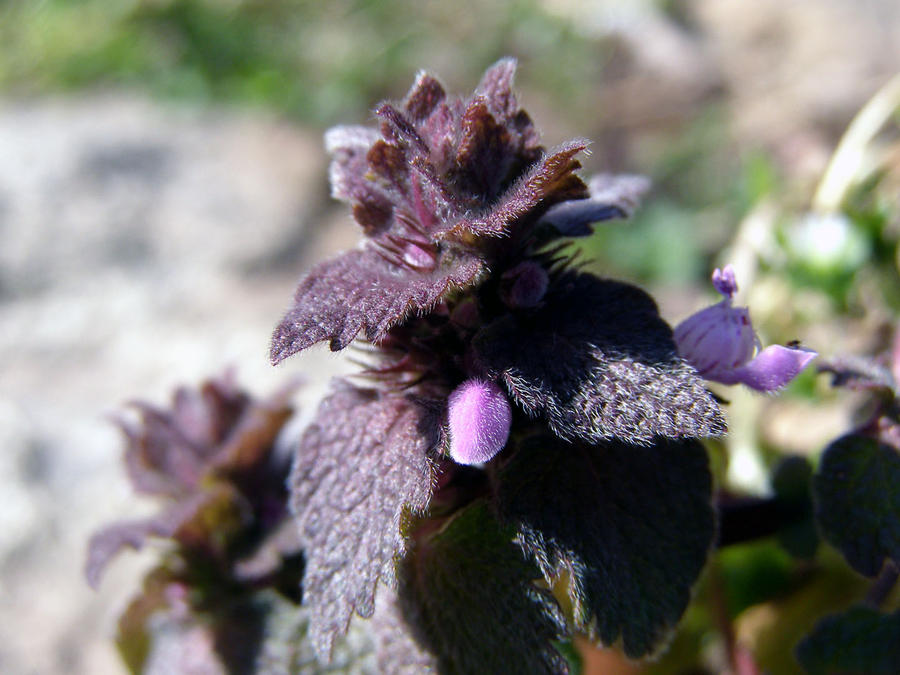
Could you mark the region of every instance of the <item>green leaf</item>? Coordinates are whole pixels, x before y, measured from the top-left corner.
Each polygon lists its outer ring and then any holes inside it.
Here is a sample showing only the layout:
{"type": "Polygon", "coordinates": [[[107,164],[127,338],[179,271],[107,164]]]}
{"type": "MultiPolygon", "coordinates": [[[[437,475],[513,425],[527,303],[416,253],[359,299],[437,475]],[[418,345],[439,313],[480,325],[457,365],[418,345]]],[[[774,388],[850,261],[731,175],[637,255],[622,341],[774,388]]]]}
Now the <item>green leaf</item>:
{"type": "Polygon", "coordinates": [[[867,437],[852,434],[837,439],[825,451],[813,484],[816,517],[823,537],[843,553],[850,565],[859,572],[870,577],[877,575],[886,559],[900,560],[900,453],[894,448],[867,437]]]}
{"type": "Polygon", "coordinates": [[[803,667],[812,675],[834,673],[876,675],[892,675],[900,672],[900,612],[886,615],[868,607],[855,607],[843,613],[829,616],[819,622],[810,635],[799,644],[796,651],[797,657],[803,667]]]}
{"type": "Polygon", "coordinates": [[[520,546],[534,558],[550,584],[567,577],[577,625],[608,646],[621,636],[625,654],[633,659],[652,653],[679,620],[689,602],[691,589],[704,565],[714,537],[715,521],[711,501],[712,481],[704,448],[698,442],[661,441],[650,447],[613,443],[605,445],[567,444],[549,436],[535,436],[525,440],[516,455],[500,473],[497,486],[499,510],[503,518],[517,527],[520,546]]]}
{"type": "Polygon", "coordinates": [[[459,674],[508,673],[568,673],[567,662],[553,644],[564,638],[565,620],[551,593],[536,586],[533,580],[540,575],[511,541],[512,531],[501,527],[483,501],[477,501],[456,514],[442,529],[424,541],[404,560],[399,580],[398,600],[406,629],[412,631],[416,642],[435,655],[439,672],[459,674]]]}
{"type": "Polygon", "coordinates": [[[787,522],[779,529],[777,536],[779,544],[795,558],[810,559],[814,556],[818,547],[819,539],[813,518],[813,510],[811,492],[812,468],[807,458],[797,456],[788,456],[779,463],[773,474],[772,485],[779,505],[788,516],[787,522]]]}

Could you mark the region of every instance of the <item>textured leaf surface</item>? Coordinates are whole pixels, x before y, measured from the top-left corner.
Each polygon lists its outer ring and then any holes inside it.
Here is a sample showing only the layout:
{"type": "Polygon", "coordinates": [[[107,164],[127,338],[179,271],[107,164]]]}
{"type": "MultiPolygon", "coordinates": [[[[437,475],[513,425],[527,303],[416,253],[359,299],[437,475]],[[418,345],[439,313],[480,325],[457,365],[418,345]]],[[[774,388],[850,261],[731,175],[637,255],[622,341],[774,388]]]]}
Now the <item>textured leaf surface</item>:
{"type": "Polygon", "coordinates": [[[430,416],[422,407],[404,397],[344,386],[322,402],[315,421],[302,438],[291,475],[291,503],[308,557],[303,591],[311,610],[311,639],[320,658],[328,658],[335,637],[345,632],[352,612],[368,618],[374,610],[374,597],[378,579],[393,580],[394,558],[403,554],[406,545],[400,531],[403,513],[424,511],[429,503],[435,470],[428,455],[437,439],[430,416]]]}
{"type": "Polygon", "coordinates": [[[871,438],[855,435],[847,435],[833,442],[824,452],[813,485],[816,515],[823,536],[843,553],[850,565],[862,574],[872,577],[878,574],[886,557],[900,562],[900,451],[871,438]]]}
{"type": "Polygon", "coordinates": [[[556,281],[543,306],[536,310],[507,315],[482,330],[473,341],[477,358],[491,377],[500,377],[516,402],[532,415],[544,415],[553,431],[565,439],[580,438],[594,443],[610,438],[646,444],[659,436],[672,438],[699,437],[723,434],[726,425],[717,404],[706,390],[693,368],[677,356],[670,327],[660,318],[653,299],[637,287],[584,274],[566,273],[556,281]]]}
{"type": "Polygon", "coordinates": [[[500,474],[498,481],[498,508],[503,519],[517,527],[520,544],[536,561],[550,583],[567,576],[577,622],[608,646],[621,637],[626,655],[635,658],[651,653],[680,619],[690,599],[690,589],[703,568],[714,537],[714,513],[711,504],[712,481],[704,448],[696,441],[677,442],[663,441],[649,448],[618,443],[595,446],[580,443],[568,444],[548,435],[528,438],[500,474]]]}
{"type": "Polygon", "coordinates": [[[322,340],[329,340],[333,351],[343,350],[363,329],[369,341],[377,341],[393,326],[414,314],[428,312],[447,292],[474,283],[484,267],[479,260],[459,254],[454,260],[443,258],[444,265],[430,272],[398,267],[388,262],[373,250],[357,250],[317,265],[301,282],[296,292],[293,305],[275,331],[272,340],[270,357],[274,364],[322,340]]]}
{"type": "Polygon", "coordinates": [[[587,141],[574,141],[562,146],[546,156],[532,168],[514,185],[507,191],[495,205],[483,215],[470,220],[464,219],[454,226],[454,230],[466,230],[479,235],[503,236],[509,233],[510,225],[533,209],[548,197],[552,198],[554,202],[581,197],[586,193],[586,186],[574,172],[582,165],[573,157],[586,148],[587,141]]]}
{"type": "Polygon", "coordinates": [[[405,623],[419,644],[435,655],[439,672],[463,675],[489,673],[564,673],[568,671],[566,661],[553,645],[553,641],[562,639],[565,621],[551,594],[532,583],[538,573],[511,541],[511,532],[500,527],[483,502],[476,502],[459,513],[440,531],[421,543],[404,562],[398,596],[405,623]]]}
{"type": "Polygon", "coordinates": [[[797,646],[797,659],[811,675],[823,675],[834,673],[877,675],[894,675],[900,672],[900,611],[889,616],[867,607],[855,607],[843,613],[827,617],[818,623],[810,635],[797,646]]]}

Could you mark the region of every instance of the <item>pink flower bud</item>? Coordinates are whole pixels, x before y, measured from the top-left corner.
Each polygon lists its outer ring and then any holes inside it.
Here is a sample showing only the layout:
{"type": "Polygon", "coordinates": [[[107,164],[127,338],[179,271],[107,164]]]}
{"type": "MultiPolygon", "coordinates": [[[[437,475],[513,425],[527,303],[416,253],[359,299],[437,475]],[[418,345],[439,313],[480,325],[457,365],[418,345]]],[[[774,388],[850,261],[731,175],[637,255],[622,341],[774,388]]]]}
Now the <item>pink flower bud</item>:
{"type": "Polygon", "coordinates": [[[760,344],[751,322],[748,309],[732,307],[732,296],[738,289],[732,265],[727,265],[723,270],[715,269],[712,278],[713,286],[725,297],[721,302],[696,313],[677,326],[674,332],[678,353],[690,363],[706,379],[728,384],[743,384],[759,391],[774,391],[786,385],[818,355],[812,350],[774,345],[758,352],[760,344]]]}
{"type": "Polygon", "coordinates": [[[509,307],[527,308],[536,306],[543,299],[549,284],[549,276],[542,266],[532,261],[524,261],[505,272],[502,276],[503,299],[509,307]]]}
{"type": "Polygon", "coordinates": [[[450,441],[449,454],[456,463],[469,465],[487,462],[503,449],[508,439],[512,416],[510,405],[504,393],[496,383],[478,379],[469,379],[457,387],[451,394],[448,400],[448,417],[450,441]]]}

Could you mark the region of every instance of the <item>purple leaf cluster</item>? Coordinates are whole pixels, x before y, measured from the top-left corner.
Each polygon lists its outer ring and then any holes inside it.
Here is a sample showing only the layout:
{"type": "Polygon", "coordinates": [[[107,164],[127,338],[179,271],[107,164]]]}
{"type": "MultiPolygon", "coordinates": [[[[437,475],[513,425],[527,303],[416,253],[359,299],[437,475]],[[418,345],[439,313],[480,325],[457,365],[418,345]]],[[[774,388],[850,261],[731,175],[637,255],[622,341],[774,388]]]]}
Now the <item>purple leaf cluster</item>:
{"type": "Polygon", "coordinates": [[[237,673],[239,663],[248,662],[259,640],[263,613],[256,611],[256,591],[271,588],[289,602],[299,601],[299,585],[303,570],[303,560],[296,531],[288,517],[287,458],[275,451],[277,439],[293,410],[288,402],[294,387],[288,387],[265,400],[257,400],[238,388],[230,373],[204,383],[197,389],[182,387],[175,391],[170,409],[139,402],[133,403],[137,421],[123,416],[117,421],[126,438],[125,465],[136,492],[158,498],[162,510],[147,518],[114,523],[97,532],[90,540],[86,572],[89,582],[96,587],[108,562],[125,547],[139,549],[152,539],[166,544],[160,563],[147,575],[142,593],[133,599],[120,620],[118,642],[127,663],[134,671],[159,667],[170,673],[189,667],[181,657],[201,660],[204,668],[225,668],[237,673]],[[226,637],[233,632],[242,636],[234,643],[226,637]]]}
{"type": "Polygon", "coordinates": [[[710,476],[704,452],[694,439],[724,434],[724,415],[692,365],[679,355],[673,334],[650,295],[633,285],[585,273],[574,261],[571,238],[590,234],[593,223],[631,215],[648,183],[637,176],[602,176],[585,184],[577,174],[586,141],[575,140],[547,151],[512,90],[515,62],[506,58],[489,69],[470,98],[451,97],[434,77],[421,73],[403,101],[377,106],[378,128],[340,127],[326,133],[333,196],[348,203],[362,231],[361,247],[313,267],[300,282],[292,304],[271,338],[271,359],[276,363],[321,341],[338,351],[356,341],[365,355],[364,386],[341,381],[322,404],[297,449],[290,484],[290,501],[307,558],[304,586],[316,651],[324,661],[354,613],[375,618],[381,662],[393,673],[427,662],[442,672],[478,672],[477,663],[521,664],[521,672],[562,672],[566,666],[551,644],[565,635],[564,622],[552,596],[532,583],[540,575],[553,585],[565,571],[571,578],[567,591],[579,612],[573,623],[605,643],[623,636],[629,656],[652,652],[683,612],[714,535],[710,476]],[[629,578],[635,564],[643,577],[665,584],[655,599],[629,578]],[[672,495],[658,505],[637,488],[650,472],[654,488],[672,495]],[[387,585],[384,616],[375,611],[379,581],[387,585]],[[663,543],[665,552],[651,556],[648,550],[663,543]],[[565,496],[576,478],[578,495],[565,496]]]}

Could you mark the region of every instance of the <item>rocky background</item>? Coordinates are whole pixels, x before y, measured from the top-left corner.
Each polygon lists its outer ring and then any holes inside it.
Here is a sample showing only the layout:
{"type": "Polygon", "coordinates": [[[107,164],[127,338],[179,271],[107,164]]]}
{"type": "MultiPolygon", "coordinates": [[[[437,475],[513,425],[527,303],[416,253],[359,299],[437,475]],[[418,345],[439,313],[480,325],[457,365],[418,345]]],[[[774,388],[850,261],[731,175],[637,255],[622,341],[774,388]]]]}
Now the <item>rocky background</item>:
{"type": "Polygon", "coordinates": [[[289,299],[298,273],[308,256],[352,245],[355,233],[346,219],[333,217],[325,189],[325,163],[319,135],[265,116],[155,104],[145,99],[110,95],[73,100],[6,101],[0,110],[0,228],[3,232],[0,326],[1,393],[0,398],[0,482],[2,493],[0,516],[0,671],[11,673],[112,673],[121,671],[110,640],[116,617],[139,579],[140,556],[121,556],[96,594],[86,587],[82,573],[87,538],[100,524],[142,510],[124,477],[120,461],[121,437],[109,418],[127,400],[139,398],[165,405],[172,388],[235,367],[240,382],[260,395],[269,393],[297,371],[308,381],[298,399],[311,407],[327,376],[340,369],[342,360],[323,350],[276,370],[267,363],[267,338],[289,299]]]}
{"type": "MultiPolygon", "coordinates": [[[[171,389],[235,366],[240,383],[263,395],[297,372],[306,376],[297,405],[308,412],[331,374],[347,369],[346,360],[319,348],[274,370],[267,362],[267,341],[303,269],[323,255],[353,245],[356,233],[341,207],[330,202],[321,133],[327,122],[366,122],[366,107],[385,96],[400,96],[418,67],[433,69],[455,87],[471,87],[476,73],[504,53],[520,56],[524,99],[552,145],[574,134],[596,139],[593,168],[624,168],[654,173],[668,156],[659,148],[690,141],[692,130],[712,113],[732,152],[764,151],[798,195],[810,192],[852,114],[900,67],[900,6],[888,0],[805,0],[798,2],[719,0],[659,4],[549,0],[528,4],[528,26],[492,7],[482,28],[495,41],[459,57],[460,39],[477,39],[479,26],[465,11],[439,29],[446,17],[430,3],[412,18],[406,42],[354,13],[314,16],[338,62],[355,42],[376,46],[372,76],[334,97],[319,82],[330,74],[326,67],[296,73],[300,97],[322,95],[311,108],[272,96],[259,104],[211,86],[200,96],[180,96],[124,78],[60,76],[66,52],[54,42],[62,18],[50,12],[42,18],[23,2],[0,11],[0,148],[0,673],[122,673],[111,639],[115,622],[153,552],[124,555],[112,565],[98,593],[87,588],[82,573],[87,538],[100,524],[149,510],[133,497],[120,464],[121,438],[108,417],[134,398],[165,404],[171,389]],[[552,55],[564,53],[566,74],[553,81],[552,55]]],[[[696,282],[701,284],[715,251],[729,243],[737,223],[729,204],[686,205],[667,217],[686,218],[709,236],[698,236],[696,282]]],[[[695,308],[700,291],[683,294],[688,281],[650,275],[641,265],[627,272],[670,293],[673,321],[695,308]]],[[[118,11],[151,11],[203,6],[202,2],[114,3],[118,11]]],[[[819,430],[799,445],[813,448],[833,430],[819,430]]],[[[302,24],[304,3],[285,3],[302,24]]],[[[663,168],[662,191],[676,186],[663,168]]],[[[826,417],[839,429],[844,411],[826,417]]],[[[238,12],[246,3],[221,3],[238,12]]],[[[227,28],[241,36],[240,22],[227,28]]]]}

